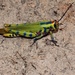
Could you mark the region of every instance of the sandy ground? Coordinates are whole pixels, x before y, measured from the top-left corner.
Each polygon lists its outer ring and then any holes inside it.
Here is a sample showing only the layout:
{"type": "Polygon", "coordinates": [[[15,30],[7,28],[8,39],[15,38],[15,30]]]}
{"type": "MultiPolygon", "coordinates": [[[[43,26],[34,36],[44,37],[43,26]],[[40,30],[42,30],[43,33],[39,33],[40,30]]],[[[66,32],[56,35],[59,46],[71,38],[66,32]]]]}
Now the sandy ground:
{"type": "MultiPolygon", "coordinates": [[[[34,44],[31,48],[30,46],[33,41],[32,39],[20,38],[4,38],[4,37],[0,35],[0,75],[75,75],[75,3],[74,3],[70,10],[69,10],[65,16],[61,21],[61,23],[64,25],[60,26],[60,28],[64,28],[61,32],[60,30],[55,34],[54,35],[55,39],[58,41],[59,47],[52,45],[49,44],[47,45],[46,39],[50,39],[50,36],[45,37],[37,41],[37,44],[34,44]],[[37,46],[38,43],[38,48],[37,46]]],[[[75,0],[0,0],[0,27],[4,27],[2,26],[6,23],[10,24],[13,23],[20,23],[33,22],[45,20],[58,20],[62,15],[70,4],[70,3],[75,2],[75,0]]]]}

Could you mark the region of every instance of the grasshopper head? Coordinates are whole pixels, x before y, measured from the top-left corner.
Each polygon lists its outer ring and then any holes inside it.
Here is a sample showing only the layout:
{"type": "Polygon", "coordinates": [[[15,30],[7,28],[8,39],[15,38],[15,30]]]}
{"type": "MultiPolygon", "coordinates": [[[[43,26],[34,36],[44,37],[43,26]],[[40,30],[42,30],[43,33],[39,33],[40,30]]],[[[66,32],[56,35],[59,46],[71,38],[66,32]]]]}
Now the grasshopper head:
{"type": "Polygon", "coordinates": [[[54,33],[58,31],[59,27],[59,23],[63,18],[67,12],[71,7],[74,2],[70,4],[70,5],[61,17],[58,21],[56,20],[52,21],[52,24],[50,26],[50,31],[52,31],[54,33]]]}
{"type": "Polygon", "coordinates": [[[50,30],[51,31],[54,33],[56,33],[58,31],[59,27],[59,23],[56,19],[55,21],[54,19],[53,24],[50,30]]]}

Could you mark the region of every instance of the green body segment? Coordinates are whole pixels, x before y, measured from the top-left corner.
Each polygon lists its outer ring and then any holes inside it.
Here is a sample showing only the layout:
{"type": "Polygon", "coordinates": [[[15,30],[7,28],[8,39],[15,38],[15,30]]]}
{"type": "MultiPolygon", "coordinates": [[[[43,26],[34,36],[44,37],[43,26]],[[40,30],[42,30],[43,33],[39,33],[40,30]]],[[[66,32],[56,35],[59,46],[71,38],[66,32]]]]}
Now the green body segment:
{"type": "Polygon", "coordinates": [[[48,33],[49,31],[50,26],[51,27],[54,28],[54,23],[53,23],[49,21],[50,22],[40,22],[30,23],[16,24],[5,24],[5,31],[8,32],[4,34],[4,36],[11,37],[19,36],[30,37],[31,38],[39,36],[43,36],[44,33],[48,33]]]}
{"type": "Polygon", "coordinates": [[[3,29],[2,27],[0,30],[0,34],[4,36],[5,37],[14,37],[21,36],[29,38],[34,38],[34,41],[32,45],[37,41],[35,40],[37,40],[49,34],[51,35],[51,38],[52,40],[55,44],[56,46],[56,41],[54,41],[53,33],[57,32],[59,27],[59,23],[55,20],[56,21],[49,21],[43,22],[45,21],[41,22],[30,23],[16,24],[5,24],[3,29]]]}

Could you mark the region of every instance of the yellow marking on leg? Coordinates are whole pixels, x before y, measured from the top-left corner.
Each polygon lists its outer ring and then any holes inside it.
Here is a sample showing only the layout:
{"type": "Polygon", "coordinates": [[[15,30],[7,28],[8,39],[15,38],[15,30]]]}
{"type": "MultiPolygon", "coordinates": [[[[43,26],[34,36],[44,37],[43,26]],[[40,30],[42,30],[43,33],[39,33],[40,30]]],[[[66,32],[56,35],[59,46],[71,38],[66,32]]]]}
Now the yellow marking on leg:
{"type": "Polygon", "coordinates": [[[5,37],[16,37],[16,35],[11,33],[7,33],[2,35],[5,37]]]}

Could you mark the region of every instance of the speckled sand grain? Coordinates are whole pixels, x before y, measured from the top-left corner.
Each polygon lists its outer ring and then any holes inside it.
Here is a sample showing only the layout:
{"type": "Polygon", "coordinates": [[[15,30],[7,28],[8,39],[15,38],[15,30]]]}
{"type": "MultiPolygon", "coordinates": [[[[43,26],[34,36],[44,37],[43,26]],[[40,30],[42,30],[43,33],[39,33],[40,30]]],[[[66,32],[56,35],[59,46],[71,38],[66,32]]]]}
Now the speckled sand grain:
{"type": "Polygon", "coordinates": [[[14,23],[20,23],[33,22],[45,20],[58,20],[62,15],[70,4],[70,3],[74,2],[74,3],[72,7],[67,13],[63,19],[61,20],[62,26],[59,27],[65,27],[61,32],[60,30],[55,34],[54,35],[55,39],[58,41],[59,47],[58,47],[51,45],[46,45],[46,39],[50,39],[50,36],[48,36],[37,41],[38,47],[38,49],[36,44],[34,44],[31,48],[30,46],[33,41],[32,39],[20,38],[4,38],[4,37],[0,35],[0,75],[75,75],[75,0],[0,0],[0,27],[2,28],[5,23],[11,24],[14,23]],[[55,12],[57,13],[54,13],[55,12]]]}

